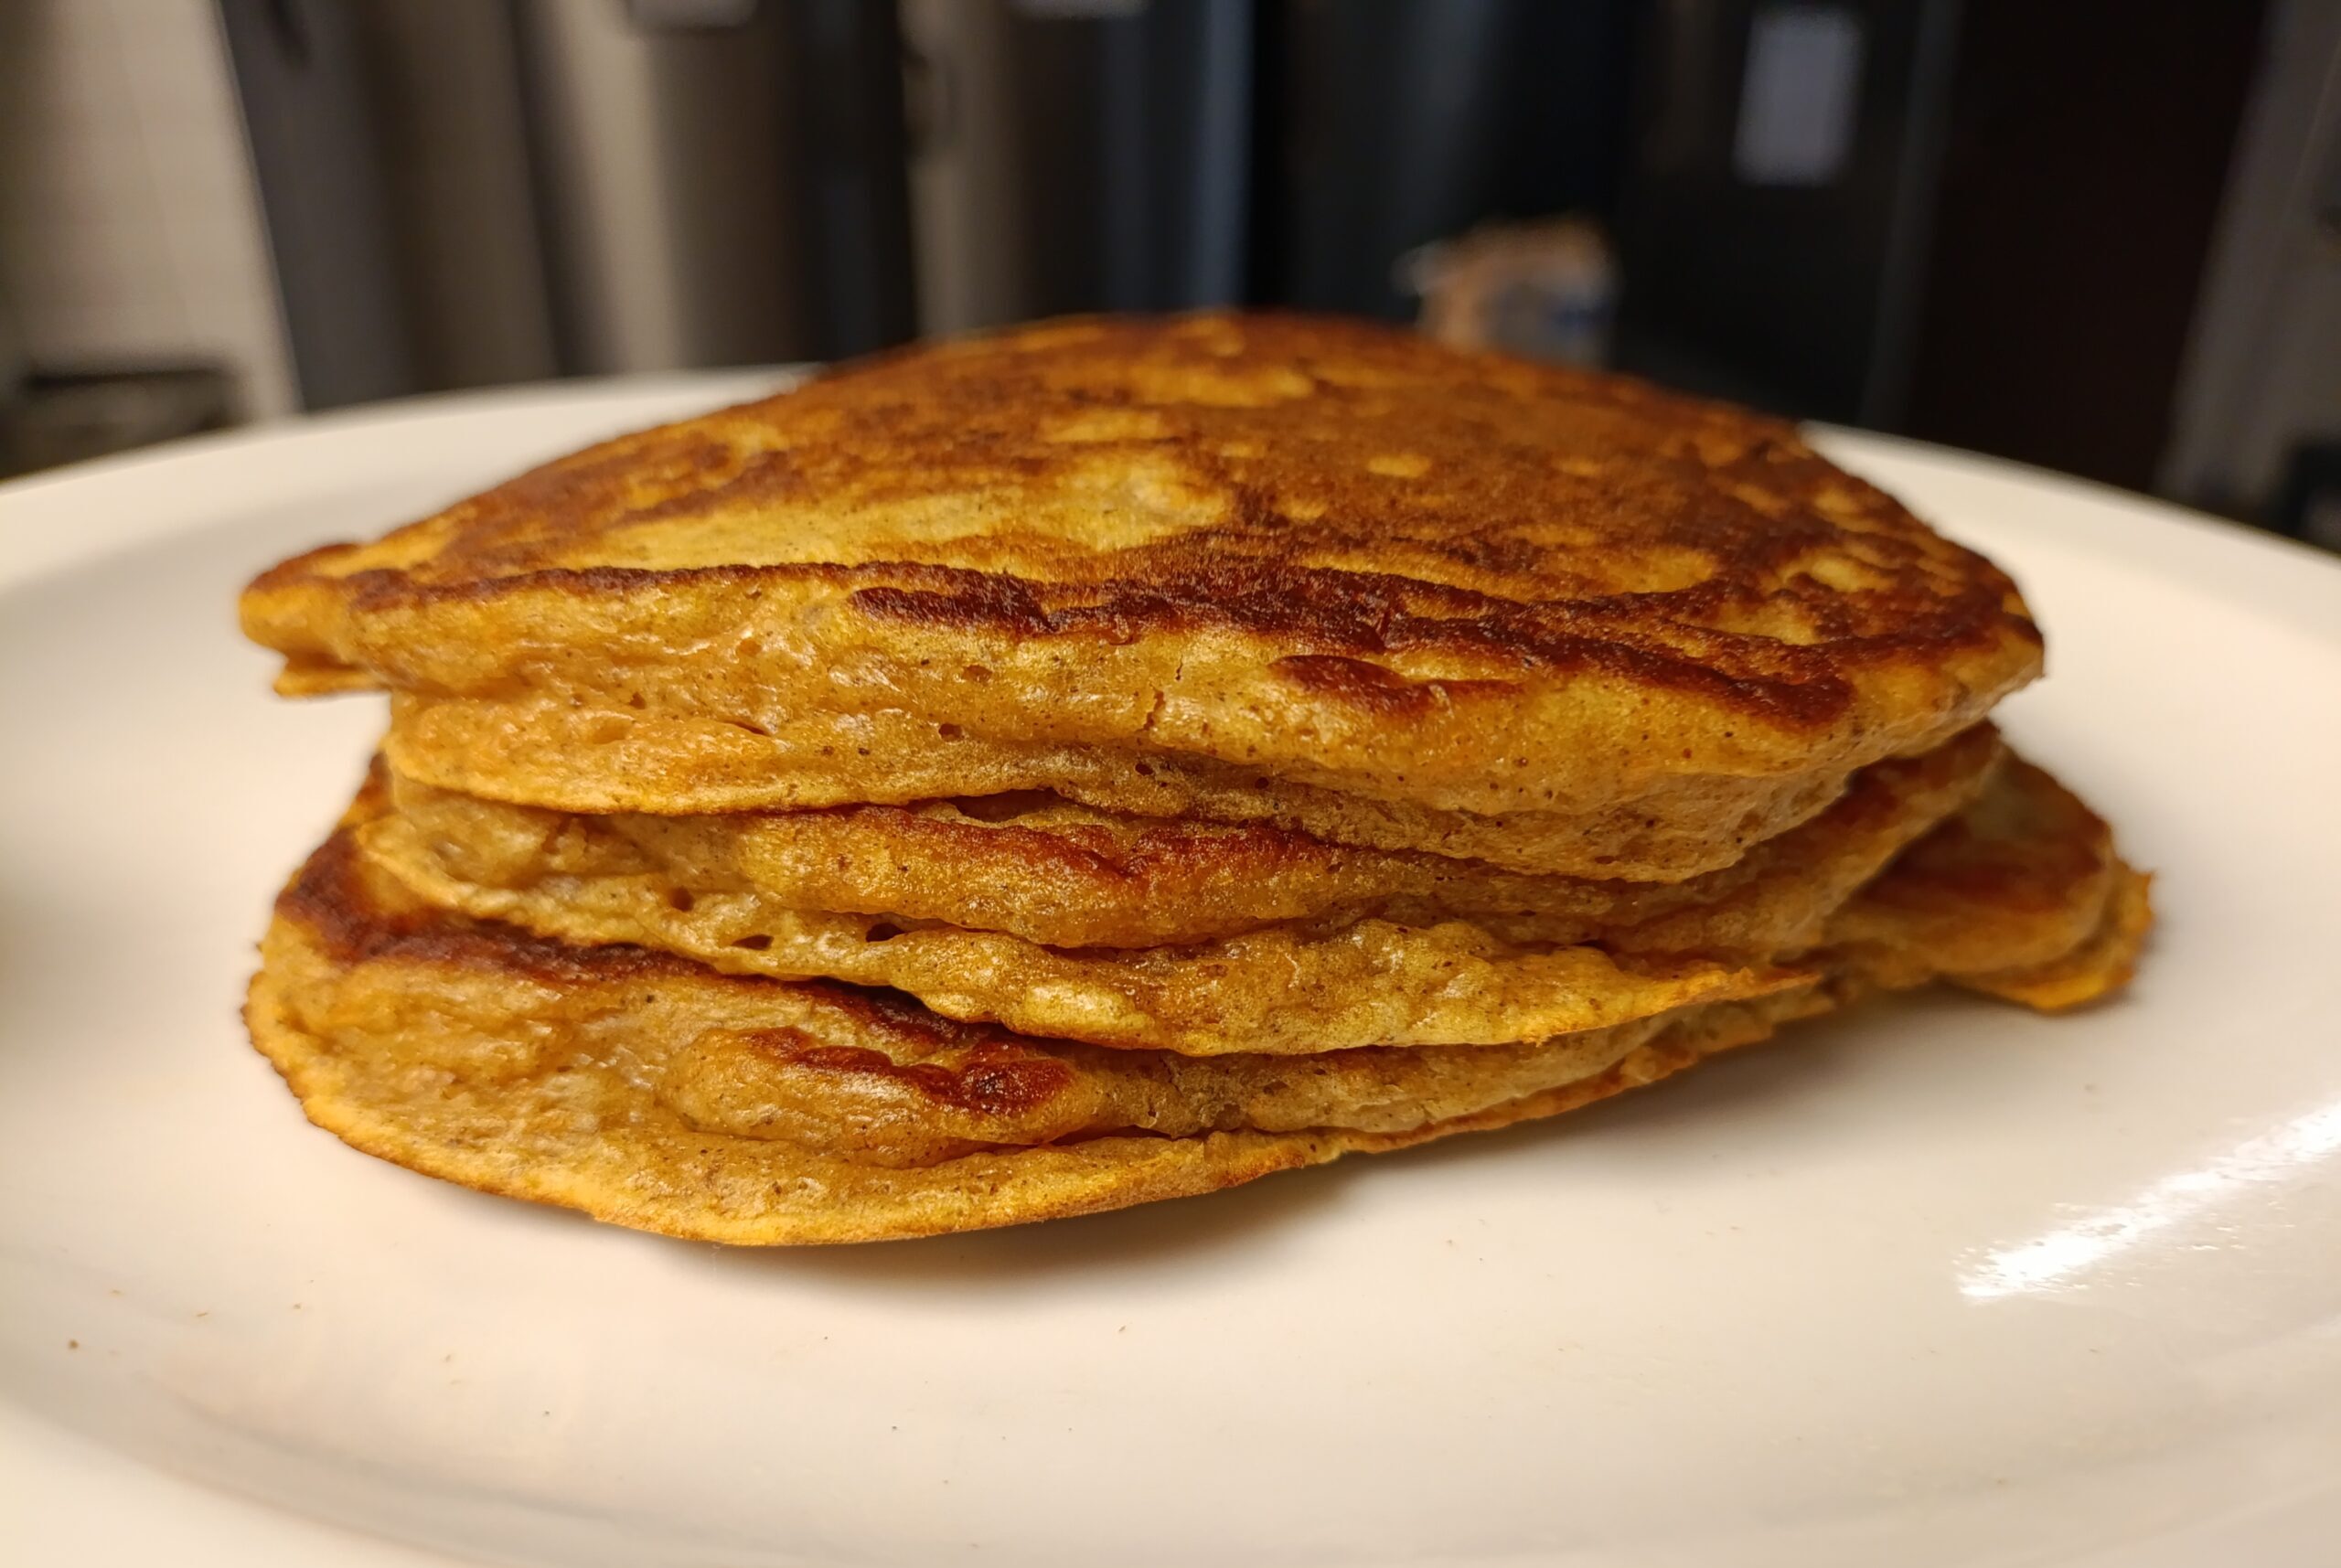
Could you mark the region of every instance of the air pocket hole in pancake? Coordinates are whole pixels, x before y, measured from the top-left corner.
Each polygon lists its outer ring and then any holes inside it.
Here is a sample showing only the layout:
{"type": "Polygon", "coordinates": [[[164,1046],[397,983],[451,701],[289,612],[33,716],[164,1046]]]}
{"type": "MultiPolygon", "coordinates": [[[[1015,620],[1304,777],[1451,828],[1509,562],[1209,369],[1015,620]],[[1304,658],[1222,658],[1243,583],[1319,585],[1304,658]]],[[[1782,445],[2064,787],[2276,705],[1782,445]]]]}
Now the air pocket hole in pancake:
{"type": "Polygon", "coordinates": [[[869,927],[865,933],[865,941],[871,944],[883,943],[902,934],[902,928],[887,923],[879,923],[869,927]]]}
{"type": "Polygon", "coordinates": [[[981,822],[1000,823],[1061,804],[1061,798],[1053,792],[1044,790],[1007,791],[992,795],[959,797],[949,803],[963,816],[981,822]]]}
{"type": "Polygon", "coordinates": [[[765,951],[772,945],[772,936],[764,933],[756,933],[732,940],[729,944],[732,948],[753,951],[765,951]]]}
{"type": "Polygon", "coordinates": [[[679,912],[690,913],[695,904],[694,895],[686,889],[678,888],[669,891],[667,896],[667,901],[670,908],[679,912]]]}

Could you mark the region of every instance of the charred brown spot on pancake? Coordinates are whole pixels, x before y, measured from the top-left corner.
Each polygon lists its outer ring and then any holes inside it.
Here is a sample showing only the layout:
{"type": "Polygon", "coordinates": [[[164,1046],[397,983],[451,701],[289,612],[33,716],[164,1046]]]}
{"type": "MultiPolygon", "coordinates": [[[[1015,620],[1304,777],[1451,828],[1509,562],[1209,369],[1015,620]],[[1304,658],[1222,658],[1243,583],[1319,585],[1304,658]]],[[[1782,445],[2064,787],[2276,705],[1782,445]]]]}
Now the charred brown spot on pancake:
{"type": "Polygon", "coordinates": [[[334,833],[310,856],[278,896],[275,906],[278,915],[307,930],[332,955],[345,962],[358,962],[382,952],[399,937],[433,923],[434,913],[419,908],[394,917],[379,907],[360,877],[361,861],[354,835],[346,827],[334,833]]]}
{"type": "Polygon", "coordinates": [[[964,1048],[950,1063],[929,1061],[901,1064],[877,1050],[823,1044],[799,1029],[786,1029],[743,1032],[741,1042],[774,1063],[786,1068],[879,1079],[910,1088],[930,1102],[971,1115],[1005,1119],[1027,1115],[1049,1104],[1074,1083],[1074,1071],[1063,1060],[1041,1056],[997,1039],[964,1048]]]}
{"type": "Polygon", "coordinates": [[[858,1029],[883,1036],[898,1044],[906,1054],[930,1055],[951,1050],[971,1048],[996,1038],[999,1031],[992,1026],[957,1021],[931,1011],[915,998],[902,992],[826,981],[799,982],[799,988],[817,996],[842,1017],[850,1019],[858,1029]]]}
{"type": "Polygon", "coordinates": [[[537,937],[500,923],[468,920],[388,892],[367,869],[353,830],[346,827],[334,833],[307,860],[275,901],[278,917],[302,929],[320,949],[343,965],[386,959],[523,974],[551,983],[659,977],[699,974],[700,966],[685,959],[631,946],[577,947],[537,937]]]}
{"type": "Polygon", "coordinates": [[[1425,713],[1461,699],[1515,696],[1517,688],[1509,683],[1491,681],[1411,681],[1381,666],[1336,656],[1293,656],[1277,660],[1271,667],[1293,685],[1314,695],[1336,698],[1353,707],[1397,719],[1425,713]]]}

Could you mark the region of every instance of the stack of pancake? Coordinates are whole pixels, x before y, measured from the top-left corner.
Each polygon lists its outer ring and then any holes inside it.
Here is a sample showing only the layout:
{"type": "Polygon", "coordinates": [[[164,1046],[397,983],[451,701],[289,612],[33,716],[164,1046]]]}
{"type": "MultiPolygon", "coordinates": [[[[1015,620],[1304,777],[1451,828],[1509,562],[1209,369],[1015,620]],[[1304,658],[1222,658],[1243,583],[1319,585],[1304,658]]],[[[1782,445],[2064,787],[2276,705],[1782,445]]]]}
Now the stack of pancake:
{"type": "Polygon", "coordinates": [[[2106,826],[2045,773],[2010,756],[1985,715],[2041,668],[2040,638],[2010,581],[1766,419],[1624,381],[1445,349],[1400,332],[1321,320],[1211,315],[1050,324],[845,366],[783,396],[592,447],[369,544],[318,549],[265,573],[243,599],[247,632],[285,656],[283,691],[389,690],[390,730],[358,803],[282,895],[247,1011],[254,1037],[318,1123],[361,1148],[440,1177],[673,1234],[756,1243],[929,1234],[1110,1208],[1562,1111],[1653,1080],[1874,990],[1942,979],[2050,1010],[2121,986],[2148,924],[2144,879],[2121,863],[2106,826]]]}

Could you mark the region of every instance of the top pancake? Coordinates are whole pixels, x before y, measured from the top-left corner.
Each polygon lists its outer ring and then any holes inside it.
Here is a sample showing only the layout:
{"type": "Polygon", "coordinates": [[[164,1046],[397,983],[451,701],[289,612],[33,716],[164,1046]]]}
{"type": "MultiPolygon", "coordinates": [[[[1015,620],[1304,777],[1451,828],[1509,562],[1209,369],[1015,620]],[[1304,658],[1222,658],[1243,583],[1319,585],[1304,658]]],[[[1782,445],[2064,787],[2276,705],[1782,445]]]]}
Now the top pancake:
{"type": "MultiPolygon", "coordinates": [[[[379,685],[439,699],[710,723],[754,737],[811,711],[907,719],[950,741],[1160,753],[1446,813],[1600,812],[1651,799],[1656,810],[1720,826],[1882,757],[1924,752],[2037,672],[2040,639],[2008,579],[1808,449],[1788,424],[1620,380],[1446,349],[1403,332],[1318,319],[1208,316],[1072,321],[914,349],[839,369],[792,393],[609,443],[551,464],[369,545],[330,547],[283,563],[246,592],[246,630],[286,656],[288,690],[379,685]]],[[[620,768],[589,745],[563,761],[592,784],[556,805],[665,812],[828,804],[739,764],[711,786],[683,755],[664,769],[620,768]]],[[[858,797],[904,800],[882,773],[858,797]]]]}

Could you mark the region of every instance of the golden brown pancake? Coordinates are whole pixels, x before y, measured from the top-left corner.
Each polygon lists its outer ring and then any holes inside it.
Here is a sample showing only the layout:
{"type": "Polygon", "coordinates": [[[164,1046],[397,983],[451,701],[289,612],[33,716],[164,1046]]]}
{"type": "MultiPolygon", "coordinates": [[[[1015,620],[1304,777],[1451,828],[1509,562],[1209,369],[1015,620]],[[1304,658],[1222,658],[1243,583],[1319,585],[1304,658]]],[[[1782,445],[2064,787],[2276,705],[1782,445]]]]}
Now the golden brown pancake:
{"type": "Polygon", "coordinates": [[[1616,951],[1758,955],[1812,944],[1824,917],[1904,847],[1974,798],[2004,752],[1988,723],[1921,757],[1874,764],[1821,816],[1753,847],[1729,867],[1672,884],[1522,874],[1480,860],[1338,845],[1277,827],[1164,819],[1099,811],[1049,792],[883,805],[681,816],[563,814],[444,791],[392,775],[390,792],[412,853],[437,860],[436,875],[479,886],[551,893],[622,878],[675,913],[728,912],[717,944],[755,931],[763,912],[802,912],[863,917],[854,934],[881,941],[930,923],[1005,933],[1047,946],[1126,948],[1200,944],[1292,923],[1336,923],[1370,916],[1416,927],[1468,920],[1505,942],[1560,944],[1599,940],[1616,951]]]}
{"type": "Polygon", "coordinates": [[[668,813],[956,797],[1049,786],[1064,752],[1093,752],[1123,791],[1088,804],[1143,813],[1140,765],[1167,759],[1180,813],[1285,823],[1334,840],[1462,852],[1527,869],[1664,880],[1705,870],[1824,806],[1855,768],[1936,747],[2038,670],[2038,635],[2006,577],[1811,451],[1787,424],[1624,381],[1447,349],[1401,331],[1297,317],[1064,322],[912,350],[835,370],[796,392],[610,443],[547,466],[369,545],[331,547],[284,563],[247,591],[246,630],[287,656],[287,690],[378,685],[413,696],[391,756],[409,776],[469,793],[573,809],[668,813]],[[882,730],[863,763],[818,766],[807,714],[882,730]],[[1531,838],[1585,824],[1579,854],[1504,855],[1455,837],[1501,843],[1510,816],[1531,838]],[[482,761],[525,765],[527,779],[500,787],[482,761]]]}
{"type": "MultiPolygon", "coordinates": [[[[1202,944],[1135,948],[1051,947],[1012,933],[812,910],[692,866],[692,837],[725,848],[738,830],[731,819],[568,818],[401,790],[408,807],[359,828],[364,851],[429,902],[575,944],[632,944],[681,954],[724,971],[790,978],[828,977],[905,990],[946,1016],[1111,1046],[1193,1053],[1309,1053],[1363,1046],[1494,1045],[1606,1027],[1690,1006],[1767,995],[1787,982],[1773,955],[1818,944],[1825,918],[1900,848],[1974,791],[1998,744],[1986,734],[1925,763],[1889,764],[1828,816],[1760,848],[1739,866],[1688,885],[1614,884],[1550,890],[1555,917],[1572,891],[1581,907],[1537,941],[1537,888],[1512,888],[1511,920],[1477,921],[1443,913],[1416,925],[1384,912],[1276,923],[1202,944]]],[[[901,878],[941,888],[970,873],[945,858],[915,867],[896,859],[901,878]]],[[[1212,873],[1205,837],[1183,846],[1193,866],[1212,873]]]]}
{"type": "Polygon", "coordinates": [[[572,945],[440,911],[370,864],[345,831],[311,860],[285,897],[267,962],[281,997],[312,1032],[379,1034],[421,1070],[460,1063],[506,1075],[540,1075],[621,1049],[633,1076],[700,1128],[796,1142],[820,1152],[895,1166],[927,1163],[996,1146],[1059,1143],[1126,1131],[1179,1137],[1218,1131],[1406,1130],[1587,1077],[1694,1016],[1739,1032],[1823,1008],[1818,969],[1780,973],[1763,994],[1518,1044],[1450,1050],[1353,1049],[1299,1058],[1242,1052],[1209,1057],[1103,1049],[950,1020],[896,991],[724,975],[668,954],[633,947],[572,945]],[[352,954],[372,965],[395,954],[401,966],[370,970],[381,987],[349,983],[352,954]]]}
{"type": "Polygon", "coordinates": [[[369,1155],[483,1191],[579,1210],[598,1220],[686,1239],[753,1245],[814,1244],[910,1238],[1068,1217],[1217,1190],[1277,1172],[1558,1114],[1672,1074],[1722,1049],[1752,1042],[1736,1016],[1675,1028],[1592,1077],[1480,1113],[1403,1132],[1219,1133],[1186,1137],[1128,1136],[983,1152],[909,1168],[845,1159],[789,1143],[707,1131],[648,1097],[610,1061],[592,1061],[541,1077],[505,1078],[460,1060],[422,1071],[408,1065],[395,1041],[378,1036],[315,1032],[287,1005],[279,983],[266,968],[255,979],[245,1013],[255,1042],[277,1067],[314,1123],[369,1155]]]}
{"type": "Polygon", "coordinates": [[[1103,811],[1186,820],[1268,825],[1340,844],[1481,859],[1526,873],[1668,881],[1727,867],[1753,844],[1793,827],[1830,805],[1848,781],[1824,774],[1770,790],[1762,800],[1703,810],[1714,792],[1702,779],[1668,784],[1627,802],[1590,812],[1519,811],[1487,816],[1350,794],[1172,752],[991,741],[895,711],[860,715],[798,711],[753,730],[728,722],[660,713],[610,713],[556,698],[448,699],[394,692],[385,752],[403,776],[455,793],[573,812],[700,814],[1015,795],[1042,789],[1103,811]],[[663,780],[659,807],[644,804],[643,779],[663,780]]]}
{"type": "Polygon", "coordinates": [[[1114,1047],[1204,1055],[1245,1052],[1299,1055],[1369,1045],[1478,1046],[1605,1027],[1702,1002],[1762,996],[1794,977],[1771,963],[1616,955],[1592,944],[1525,948],[1502,943],[1465,922],[1420,928],[1366,919],[1326,930],[1278,926],[1192,947],[1053,950],[1003,933],[930,926],[871,942],[863,918],[782,910],[754,910],[752,931],[732,901],[714,898],[680,912],[635,879],[572,880],[526,890],[487,888],[450,879],[395,818],[363,835],[364,853],[430,902],[578,944],[639,944],[682,955],[722,972],[790,978],[823,976],[906,990],[943,1015],[1114,1047]]]}
{"type": "Polygon", "coordinates": [[[2025,975],[2087,956],[2102,933],[2114,950],[2133,952],[2149,920],[2144,878],[2120,860],[2111,826],[2042,770],[2015,759],[2002,770],[1994,786],[1897,857],[1891,872],[1831,922],[1830,941],[1889,984],[1916,984],[1933,973],[1954,972],[1990,990],[1984,976],[2005,970],[2007,986],[2021,989],[2025,975]],[[1924,955],[1908,978],[1896,973],[1915,954],[1924,955]]]}
{"type": "MultiPolygon", "coordinates": [[[[828,1242],[926,1234],[1071,1214],[1213,1189],[1281,1169],[1556,1113],[1669,1073],[1877,984],[1912,984],[1928,971],[1927,937],[1956,931],[1955,958],[2004,973],[2011,955],[2033,955],[2046,879],[1957,872],[1955,851],[1927,857],[1909,884],[1893,869],[1857,901],[1859,939],[1826,951],[1807,980],[1760,998],[1702,1005],[1609,1030],[1515,1047],[1355,1051],[1313,1058],[1224,1057],[1194,1061],[1032,1040],[943,1020],[903,997],[714,973],[638,947],[571,947],[431,908],[369,867],[347,827],[310,860],[280,900],[247,1013],[255,1037],[317,1123],[366,1151],[460,1182],[677,1235],[740,1243],[828,1242]]],[[[2058,980],[2058,1006],[2125,979],[2142,931],[2143,882],[2046,841],[2026,863],[2065,867],[2079,940],[2058,980]]],[[[1991,830],[1951,834],[1985,866],[2027,832],[2049,838],[2084,827],[2044,773],[2011,769],[2031,804],[1994,809],[1991,830]]],[[[383,809],[378,794],[353,808],[353,827],[383,809]]]]}

